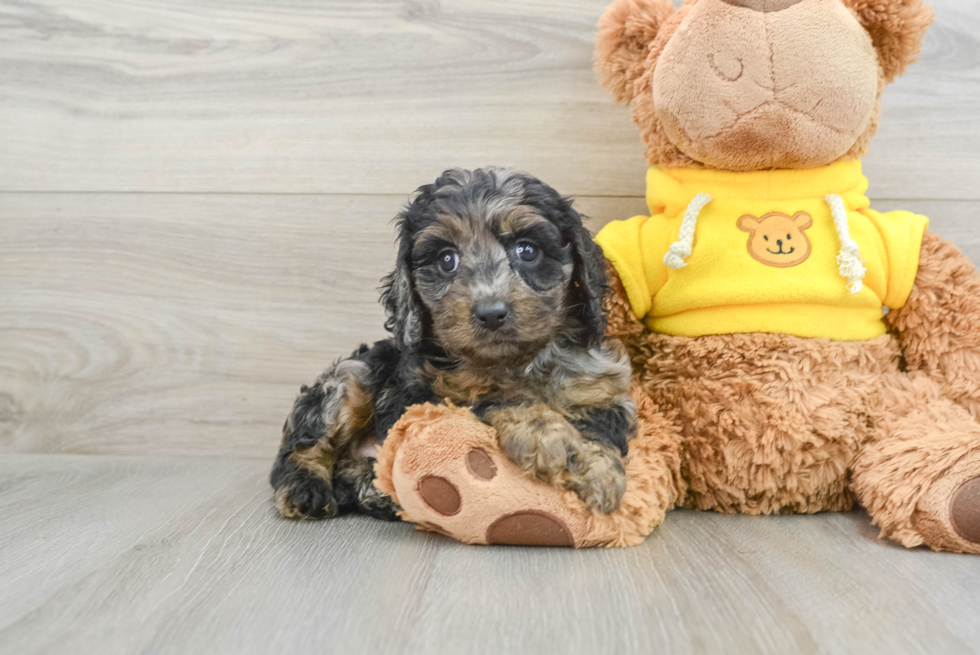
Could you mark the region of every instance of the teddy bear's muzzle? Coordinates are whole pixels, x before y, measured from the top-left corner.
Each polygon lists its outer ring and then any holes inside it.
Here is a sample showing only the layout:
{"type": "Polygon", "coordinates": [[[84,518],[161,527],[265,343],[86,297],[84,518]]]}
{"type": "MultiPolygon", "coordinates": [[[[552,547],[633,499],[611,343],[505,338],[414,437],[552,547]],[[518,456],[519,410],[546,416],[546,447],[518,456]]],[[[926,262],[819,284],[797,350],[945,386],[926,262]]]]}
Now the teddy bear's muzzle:
{"type": "Polygon", "coordinates": [[[870,37],[840,0],[700,0],[690,11],[675,34],[667,43],[653,73],[654,107],[668,137],[686,156],[712,167],[731,170],[755,170],[769,168],[807,168],[826,165],[846,154],[865,131],[874,111],[879,85],[879,65],[870,37]]]}

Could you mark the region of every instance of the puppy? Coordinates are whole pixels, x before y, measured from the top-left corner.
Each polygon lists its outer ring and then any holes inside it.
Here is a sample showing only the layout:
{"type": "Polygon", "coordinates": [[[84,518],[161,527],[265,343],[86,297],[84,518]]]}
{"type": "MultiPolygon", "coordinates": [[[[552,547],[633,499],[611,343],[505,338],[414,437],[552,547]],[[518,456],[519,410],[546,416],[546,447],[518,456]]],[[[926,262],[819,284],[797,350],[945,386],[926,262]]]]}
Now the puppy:
{"type": "Polygon", "coordinates": [[[496,429],[503,452],[530,477],[576,492],[590,508],[606,514],[618,507],[625,489],[624,456],[636,426],[635,407],[629,396],[630,364],[618,343],[605,343],[602,302],[606,289],[605,260],[569,200],[531,176],[504,168],[446,171],[434,184],[423,186],[397,220],[399,247],[396,268],[383,282],[382,297],[391,338],[360,349],[324,372],[311,387],[303,387],[285,424],[281,447],[271,475],[278,509],[287,518],[314,519],[354,512],[395,520],[397,507],[373,487],[373,459],[364,453],[367,444],[381,441],[410,404],[450,401],[471,406],[479,418],[496,429]]]}

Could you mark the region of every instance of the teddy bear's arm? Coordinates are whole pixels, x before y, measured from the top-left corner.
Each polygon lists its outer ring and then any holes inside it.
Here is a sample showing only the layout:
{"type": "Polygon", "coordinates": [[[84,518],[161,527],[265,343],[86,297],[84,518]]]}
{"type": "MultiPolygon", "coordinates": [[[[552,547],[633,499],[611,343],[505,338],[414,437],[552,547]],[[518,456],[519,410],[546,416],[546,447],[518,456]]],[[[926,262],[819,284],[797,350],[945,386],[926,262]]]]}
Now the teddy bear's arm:
{"type": "Polygon", "coordinates": [[[620,341],[625,347],[635,370],[638,363],[643,364],[637,360],[642,356],[639,348],[647,331],[646,327],[635,315],[622,282],[611,262],[607,262],[607,270],[609,289],[604,301],[604,307],[607,313],[607,322],[606,337],[620,341]]]}
{"type": "Polygon", "coordinates": [[[953,244],[926,230],[923,238],[918,271],[912,291],[905,305],[887,315],[884,321],[899,335],[908,369],[924,372],[943,386],[944,394],[968,410],[976,418],[980,418],[980,276],[968,258],[953,244]]]}

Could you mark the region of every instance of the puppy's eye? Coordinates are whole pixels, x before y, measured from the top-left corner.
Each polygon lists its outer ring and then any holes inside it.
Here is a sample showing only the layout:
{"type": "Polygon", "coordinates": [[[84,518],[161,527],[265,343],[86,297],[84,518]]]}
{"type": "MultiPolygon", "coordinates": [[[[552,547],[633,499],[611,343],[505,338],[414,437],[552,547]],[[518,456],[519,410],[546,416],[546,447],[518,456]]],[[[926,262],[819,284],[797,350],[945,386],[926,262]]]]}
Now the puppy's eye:
{"type": "Polygon", "coordinates": [[[768,236],[764,235],[764,240],[767,241],[769,240],[768,236]]]}
{"type": "Polygon", "coordinates": [[[516,254],[521,261],[527,263],[533,263],[539,258],[539,250],[536,244],[529,241],[520,241],[516,247],[516,254]]]}
{"type": "Polygon", "coordinates": [[[791,240],[791,235],[789,234],[786,235],[787,240],[791,240]]]}
{"type": "Polygon", "coordinates": [[[454,250],[448,249],[443,251],[439,254],[437,259],[440,269],[447,274],[455,272],[457,270],[459,263],[459,254],[454,250]]]}

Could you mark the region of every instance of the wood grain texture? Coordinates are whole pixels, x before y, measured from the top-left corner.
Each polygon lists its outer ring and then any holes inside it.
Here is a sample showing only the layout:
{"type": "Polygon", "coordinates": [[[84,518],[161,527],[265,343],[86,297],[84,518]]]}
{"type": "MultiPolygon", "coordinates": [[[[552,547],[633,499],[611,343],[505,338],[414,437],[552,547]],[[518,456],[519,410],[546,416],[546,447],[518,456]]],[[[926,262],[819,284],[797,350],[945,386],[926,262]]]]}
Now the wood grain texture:
{"type": "Polygon", "coordinates": [[[264,462],[236,460],[12,455],[0,461],[0,652],[23,655],[47,653],[545,653],[980,653],[980,563],[975,557],[905,550],[878,540],[864,513],[785,517],[751,517],[675,511],[644,545],[633,549],[580,551],[465,546],[405,526],[358,518],[302,523],[280,520],[272,506],[264,462]]]}
{"type": "MultiPolygon", "coordinates": [[[[614,107],[592,74],[593,34],[607,0],[542,0],[534,3],[481,0],[279,1],[258,3],[247,0],[149,0],[123,4],[112,0],[7,0],[0,3],[0,190],[89,191],[402,193],[450,166],[508,165],[526,169],[561,188],[583,195],[641,196],[644,191],[642,145],[624,107],[614,107]]],[[[930,199],[980,199],[980,49],[980,4],[972,0],[933,0],[938,19],[928,36],[921,62],[886,93],[882,127],[867,163],[875,196],[930,199]]]]}
{"type": "MultiPolygon", "coordinates": [[[[0,451],[180,455],[189,454],[274,457],[284,419],[301,384],[308,383],[333,360],[354,350],[361,343],[384,338],[383,313],[377,301],[380,279],[393,266],[394,248],[390,222],[405,202],[406,196],[212,196],[85,194],[0,194],[0,431],[0,451]]],[[[581,206],[603,220],[634,213],[643,203],[634,199],[583,199],[581,206]]]]}

